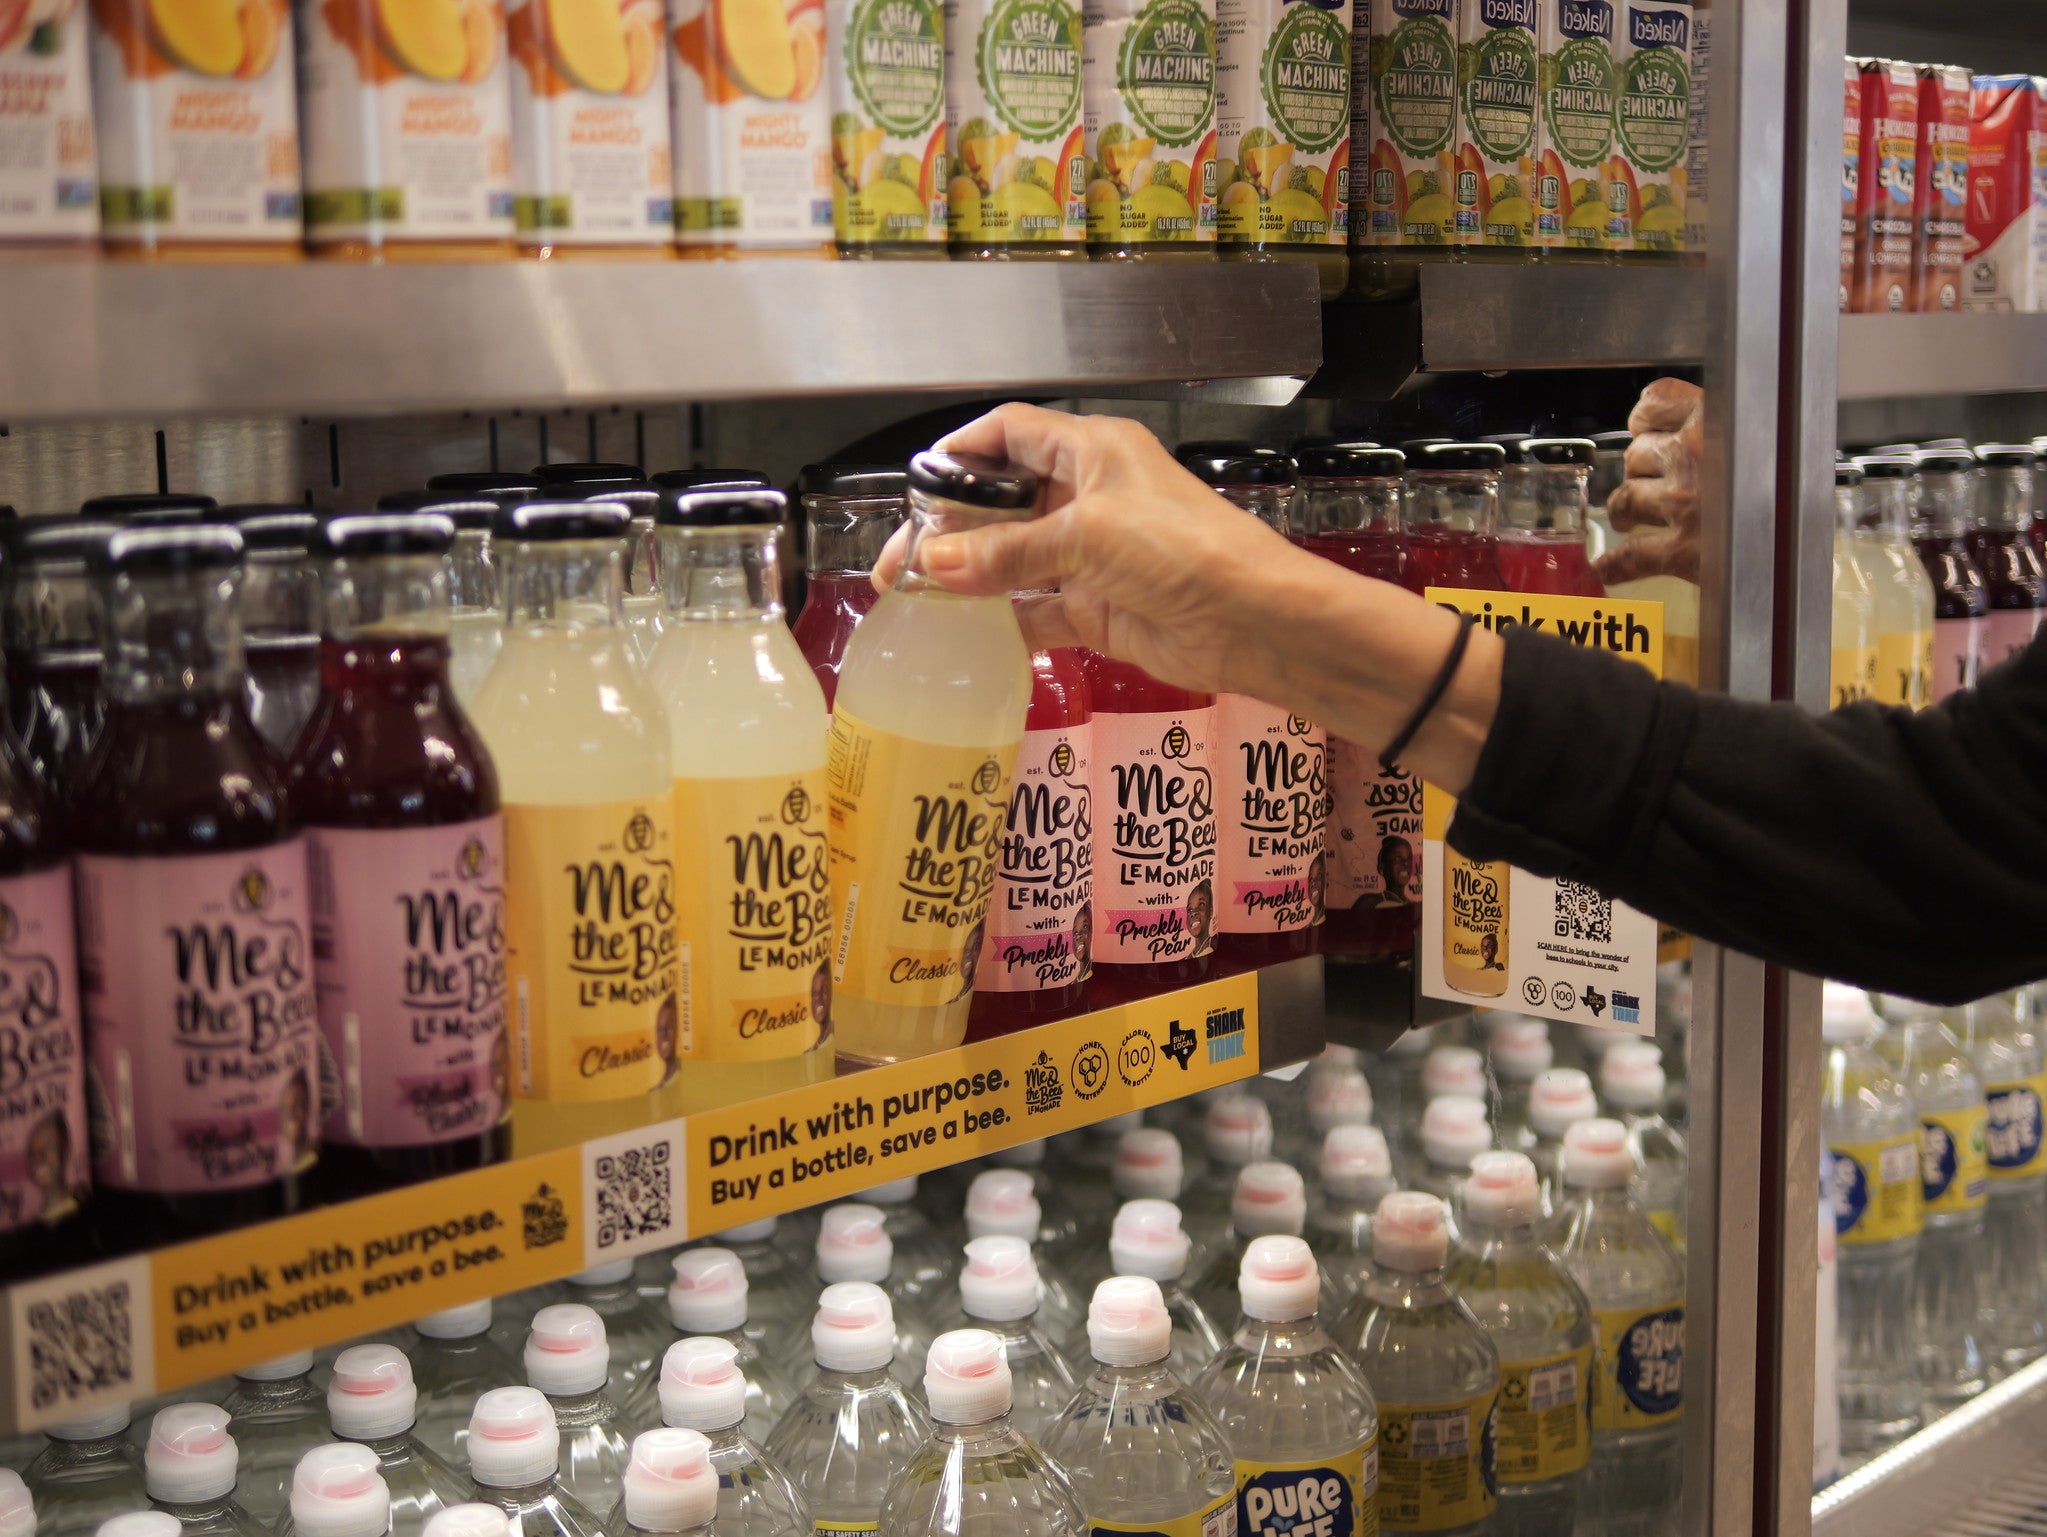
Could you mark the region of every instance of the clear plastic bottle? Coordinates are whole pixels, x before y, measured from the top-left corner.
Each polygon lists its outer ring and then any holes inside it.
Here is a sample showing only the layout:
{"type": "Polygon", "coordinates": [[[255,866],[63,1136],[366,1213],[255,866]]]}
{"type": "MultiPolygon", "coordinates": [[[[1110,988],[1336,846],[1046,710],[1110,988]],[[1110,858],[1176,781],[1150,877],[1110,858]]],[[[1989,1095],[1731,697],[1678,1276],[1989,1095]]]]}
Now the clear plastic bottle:
{"type": "Polygon", "coordinates": [[[1170,1365],[1175,1325],[1158,1284],[1142,1276],[1116,1276],[1098,1284],[1090,1302],[1088,1330],[1093,1366],[1043,1442],[1046,1455],[1065,1471],[1092,1530],[1186,1532],[1211,1537],[1233,1527],[1236,1475],[1234,1453],[1220,1426],[1170,1365]]]}
{"type": "Polygon", "coordinates": [[[1985,1090],[1988,1115],[1986,1142],[1989,1182],[1982,1257],[1985,1297],[1983,1332],[1993,1371],[2008,1375],[2047,1353],[2047,1140],[2043,1140],[2043,1104],[2047,1104],[2047,1068],[2037,1027],[2005,997],[1992,997],[1945,1016],[1959,1031],[1985,1090]]]}
{"type": "Polygon", "coordinates": [[[768,1460],[748,1428],[750,1379],[740,1370],[738,1352],[729,1338],[702,1337],[679,1341],[669,1348],[660,1376],[660,1419],[666,1426],[700,1433],[708,1443],[708,1454],[717,1478],[716,1529],[720,1537],[779,1537],[785,1533],[810,1531],[808,1517],[788,1475],[768,1460]]]}
{"type": "Polygon", "coordinates": [[[1232,1089],[1209,1101],[1203,1115],[1202,1136],[1205,1161],[1201,1169],[1188,1178],[1180,1202],[1183,1225],[1195,1247],[1198,1265],[1227,1238],[1237,1175],[1245,1165],[1271,1157],[1274,1144],[1273,1123],[1268,1105],[1254,1096],[1232,1089]]]}
{"type": "Polygon", "coordinates": [[[1380,1201],[1396,1188],[1388,1145],[1382,1132],[1371,1126],[1344,1125],[1330,1128],[1319,1155],[1316,1194],[1309,1210],[1306,1235],[1333,1287],[1331,1307],[1341,1308],[1353,1298],[1370,1272],[1370,1220],[1380,1201]]]}
{"type": "MultiPolygon", "coordinates": [[[[110,1518],[96,1528],[96,1537],[178,1537],[181,1529],[176,1517],[155,1509],[131,1510],[110,1518]]],[[[26,1498],[19,1491],[18,1483],[10,1486],[11,1472],[0,1471],[0,1532],[9,1537],[35,1537],[36,1516],[32,1505],[13,1503],[18,1498],[26,1498]]]]}
{"type": "Polygon", "coordinates": [[[1589,1074],[1576,1068],[1553,1068],[1539,1075],[1530,1089],[1529,1126],[1535,1136],[1535,1145],[1528,1150],[1541,1182],[1546,1237],[1553,1245],[1561,1240],[1563,1223],[1559,1220],[1565,1201],[1559,1174],[1560,1155],[1566,1133],[1572,1124],[1598,1115],[1598,1105],[1589,1074]]]}
{"type": "Polygon", "coordinates": [[[424,1530],[423,1537],[520,1537],[507,1513],[494,1504],[486,1504],[471,1500],[464,1503],[448,1507],[431,1517],[424,1530]]]}
{"type": "Polygon", "coordinates": [[[1676,1518],[1683,1470],[1682,1422],[1685,1306],[1685,1268],[1676,1251],[1634,1203],[1629,1191],[1634,1169],[1625,1127],[1615,1120],[1596,1118],[1575,1124],[1566,1136],[1561,1173],[1570,1196],[1568,1224],[1559,1255],[1590,1303],[1597,1332],[1597,1376],[1593,1396],[1593,1447],[1577,1530],[1586,1537],[1630,1537],[1667,1531],[1676,1518]]]}
{"type": "MultiPolygon", "coordinates": [[[[1183,1285],[1191,1251],[1177,1206],[1165,1200],[1137,1199],[1125,1203],[1117,1213],[1108,1242],[1108,1275],[1134,1276],[1152,1280],[1160,1289],[1173,1328],[1168,1364],[1183,1382],[1191,1382],[1221,1349],[1228,1335],[1192,1297],[1183,1285]]],[[[1090,1343],[1084,1330],[1064,1340],[1070,1358],[1082,1359],[1090,1343]]]]}
{"type": "Polygon", "coordinates": [[[1029,1241],[1009,1234],[971,1238],[964,1248],[966,1262],[959,1275],[957,1305],[948,1310],[945,1324],[987,1331],[1002,1341],[1012,1384],[1012,1420],[1018,1430],[1034,1438],[1043,1436],[1075,1393],[1075,1377],[1062,1353],[1040,1325],[1040,1278],[1029,1241]]]}
{"type": "Polygon", "coordinates": [[[771,1217],[713,1234],[709,1242],[731,1251],[743,1264],[747,1285],[747,1315],[744,1330],[764,1354],[773,1354],[775,1345],[793,1335],[805,1334],[815,1304],[816,1288],[781,1242],[784,1219],[771,1217]]]}
{"type": "Polygon", "coordinates": [[[553,1408],[544,1394],[530,1387],[513,1386],[490,1390],[476,1401],[468,1439],[473,1498],[501,1510],[514,1525],[518,1537],[608,1537],[599,1519],[562,1488],[558,1481],[561,1439],[553,1408]]]}
{"type": "Polygon", "coordinates": [[[388,1497],[391,1537],[420,1537],[426,1521],[441,1508],[464,1501],[468,1492],[468,1481],[419,1440],[414,1431],[418,1394],[410,1363],[402,1352],[389,1344],[366,1344],[343,1350],[335,1360],[327,1395],[329,1421],[336,1439],[363,1444],[375,1455],[388,1497]]]}
{"type": "Polygon", "coordinates": [[[329,1439],[325,1394],[313,1383],[314,1357],[312,1351],[303,1351],[239,1369],[234,1387],[223,1403],[239,1453],[235,1499],[257,1522],[273,1527],[282,1517],[288,1503],[293,1473],[302,1454],[329,1439]]]}
{"type": "Polygon", "coordinates": [[[236,1498],[238,1446],[230,1432],[228,1411],[212,1404],[182,1403],[160,1410],[153,1419],[144,1456],[146,1490],[152,1506],[177,1518],[183,1537],[268,1537],[269,1529],[249,1514],[236,1498]]]}
{"type": "MultiPolygon", "coordinates": [[[[920,1363],[932,1337],[928,1316],[919,1305],[907,1305],[899,1296],[894,1273],[893,1250],[880,1209],[862,1203],[845,1202],[826,1208],[822,1216],[815,1247],[816,1276],[821,1289],[848,1282],[864,1282],[880,1286],[889,1297],[896,1345],[892,1369],[905,1387],[914,1386],[916,1363],[920,1363]]],[[[804,1348],[805,1336],[799,1335],[785,1345],[786,1354],[779,1359],[799,1389],[808,1380],[813,1352],[804,1348]]]]}
{"type": "Polygon", "coordinates": [[[1089,1528],[1069,1481],[1030,1437],[1010,1421],[1012,1386],[1003,1341],[986,1330],[970,1329],[945,1333],[933,1342],[927,1361],[924,1388],[933,1423],[927,1439],[892,1481],[880,1509],[877,1529],[894,1537],[967,1537],[971,1534],[1001,1532],[1007,1537],[1086,1537],[1089,1528]]]}
{"type": "Polygon", "coordinates": [[[130,1411],[124,1404],[47,1429],[48,1443],[21,1474],[34,1501],[36,1537],[90,1537],[104,1520],[146,1505],[148,1498],[140,1450],[129,1435],[130,1411]]]}
{"type": "Polygon", "coordinates": [[[277,1529],[278,1537],[382,1537],[395,1531],[392,1494],[380,1473],[378,1454],[365,1445],[344,1443],[318,1445],[303,1456],[294,1472],[287,1514],[277,1529]]]}
{"type": "Polygon", "coordinates": [[[472,1409],[483,1392],[515,1383],[519,1366],[492,1338],[493,1304],[487,1299],[442,1311],[416,1320],[413,1328],[418,1337],[410,1352],[417,1401],[414,1433],[424,1445],[458,1471],[467,1467],[467,1440],[472,1409]]]}
{"type": "Polygon", "coordinates": [[[629,1454],[628,1423],[609,1383],[609,1351],[604,1322],[587,1304],[563,1303],[545,1307],[535,1314],[523,1356],[527,1384],[547,1396],[560,1440],[558,1479],[561,1489],[587,1511],[608,1510],[616,1503],[629,1454]]]}
{"type": "Polygon", "coordinates": [[[881,1210],[894,1253],[892,1298],[900,1308],[906,1302],[928,1311],[946,1298],[960,1269],[958,1261],[929,1219],[918,1208],[919,1177],[911,1174],[858,1193],[855,1199],[881,1210]]]}
{"type": "MultiPolygon", "coordinates": [[[[795,1388],[781,1368],[760,1351],[748,1327],[751,1295],[749,1278],[737,1255],[725,1248],[709,1247],[687,1250],[673,1261],[674,1282],[668,1293],[669,1318],[675,1329],[690,1338],[714,1338],[731,1343],[745,1393],[745,1424],[749,1435],[764,1439],[795,1399],[795,1388]]],[[[649,1376],[626,1405],[627,1423],[641,1427],[664,1422],[660,1396],[667,1391],[665,1367],[649,1376]]],[[[669,1344],[663,1360],[673,1355],[675,1344],[669,1344]]]]}
{"type": "Polygon", "coordinates": [[[1114,1271],[1106,1268],[1109,1237],[1122,1204],[1142,1199],[1178,1203],[1184,1181],[1184,1158],[1178,1137],[1162,1127],[1139,1126],[1124,1132],[1118,1137],[1110,1169],[1112,1203],[1099,1219],[1084,1222],[1069,1248],[1074,1274],[1083,1285],[1091,1286],[1114,1271]]]}
{"type": "Polygon", "coordinates": [[[1600,1065],[1600,1092],[1609,1110],[1627,1126],[1636,1169],[1632,1190],[1638,1205],[1682,1255],[1686,1244],[1687,1147],[1684,1140],[1669,1124],[1662,1113],[1667,1087],[1660,1046],[1646,1040],[1618,1043],[1607,1051],[1600,1065]]]}
{"type": "Polygon", "coordinates": [[[1484,1056],[1475,1047],[1459,1044],[1446,1044],[1433,1047],[1424,1060],[1421,1081],[1424,1096],[1427,1103],[1448,1096],[1462,1096],[1490,1103],[1492,1085],[1487,1075],[1484,1056]]]}
{"type": "Polygon", "coordinates": [[[1411,1182],[1415,1189],[1439,1197],[1452,1214],[1453,1228],[1461,1213],[1462,1191],[1474,1158],[1494,1145],[1485,1099],[1461,1094],[1448,1094],[1431,1099],[1423,1114],[1421,1126],[1422,1165],[1411,1182]]]}
{"type": "Polygon", "coordinates": [[[1529,1120],[1529,1108],[1535,1081],[1555,1065],[1555,1053],[1546,1021],[1509,1015],[1493,1021],[1488,1045],[1490,1067],[1498,1090],[1495,1138],[1502,1149],[1532,1154],[1538,1139],[1529,1120]]]}
{"type": "Polygon", "coordinates": [[[1533,1163],[1521,1152],[1491,1152],[1475,1158],[1465,1194],[1465,1239],[1448,1267],[1448,1283],[1490,1339],[1501,1360],[1501,1397],[1494,1437],[1499,1503],[1493,1526],[1496,1537],[1541,1537],[1572,1532],[1590,1451],[1595,1334],[1588,1300],[1553,1252],[1539,1239],[1540,1191],[1533,1163]]]}
{"type": "Polygon", "coordinates": [[[876,1531],[884,1497],[897,1473],[906,1466],[928,1434],[928,1420],[888,1369],[896,1353],[896,1325],[886,1293],[872,1283],[843,1282],[825,1288],[810,1332],[818,1371],[770,1437],[764,1451],[771,1462],[787,1470],[819,1534],[876,1531]]]}
{"type": "MultiPolygon", "coordinates": [[[[1308,1156],[1319,1150],[1329,1131],[1339,1126],[1368,1127],[1374,1125],[1374,1105],[1370,1084],[1361,1068],[1343,1064],[1307,1074],[1299,1102],[1305,1113],[1305,1133],[1295,1145],[1300,1153],[1308,1156]]],[[[1288,1117],[1290,1126],[1301,1126],[1301,1117],[1288,1117]]]]}
{"type": "Polygon", "coordinates": [[[640,1383],[655,1375],[661,1355],[673,1338],[667,1307],[642,1296],[634,1280],[634,1262],[625,1258],[570,1276],[564,1284],[562,1299],[590,1307],[603,1322],[610,1362],[609,1383],[614,1399],[622,1404],[640,1383]]]}
{"type": "Polygon", "coordinates": [[[621,1499],[604,1526],[610,1537],[712,1537],[728,1530],[719,1516],[719,1479],[711,1464],[707,1438],[687,1429],[659,1428],[641,1433],[633,1442],[621,1499]]]}
{"type": "MultiPolygon", "coordinates": [[[[1023,1171],[1031,1180],[1031,1192],[1039,1206],[1039,1228],[1034,1240],[1043,1265],[1045,1257],[1069,1249],[1080,1231],[1077,1205],[1069,1198],[1066,1184],[1049,1164],[1049,1139],[1036,1139],[992,1151],[986,1161],[996,1169],[1023,1171]]],[[[1076,1314],[1085,1316],[1085,1295],[1075,1297],[1076,1314]]]]}
{"type": "MultiPolygon", "coordinates": [[[[1022,1170],[996,1167],[978,1174],[970,1186],[965,1206],[965,1221],[969,1240],[993,1236],[1013,1236],[1038,1244],[1044,1225],[1034,1180],[1022,1170]]],[[[1084,1319],[1084,1308],[1070,1279],[1037,1248],[1035,1253],[1039,1296],[1038,1325],[1051,1338],[1070,1339],[1077,1319],[1084,1319]]]]}
{"type": "Polygon", "coordinates": [[[1218,1247],[1190,1287],[1195,1301],[1213,1318],[1232,1318],[1237,1304],[1242,1257],[1252,1242],[1262,1237],[1280,1235],[1300,1237],[1305,1233],[1307,1206],[1306,1188],[1300,1173],[1287,1164],[1263,1159],[1239,1169],[1233,1198],[1230,1230],[1224,1243],[1218,1247]]]}
{"type": "Polygon", "coordinates": [[[1403,1174],[1419,1160],[1419,1122],[1425,1103],[1421,1077],[1426,1057],[1437,1041],[1438,1029],[1424,1026],[1408,1030],[1383,1051],[1369,1059],[1365,1068],[1375,1096],[1375,1123],[1388,1133],[1397,1172],[1403,1174]]]}

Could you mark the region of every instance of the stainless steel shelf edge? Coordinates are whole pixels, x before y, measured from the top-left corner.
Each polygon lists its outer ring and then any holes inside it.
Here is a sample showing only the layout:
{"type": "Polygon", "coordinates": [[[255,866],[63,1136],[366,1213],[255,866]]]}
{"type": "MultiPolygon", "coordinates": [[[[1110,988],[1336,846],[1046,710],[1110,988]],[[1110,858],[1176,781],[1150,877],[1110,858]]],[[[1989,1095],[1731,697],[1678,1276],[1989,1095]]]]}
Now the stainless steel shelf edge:
{"type": "Polygon", "coordinates": [[[1840,315],[1839,399],[1846,401],[1919,398],[2047,390],[2047,314],[1971,313],[1960,314],[1840,315]]]}
{"type": "Polygon", "coordinates": [[[410,411],[926,391],[1084,392],[1109,386],[1240,378],[1303,380],[1321,364],[1317,273],[1307,264],[1056,264],[840,263],[817,260],[708,263],[188,266],[87,262],[11,265],[0,291],[0,421],[94,417],[258,414],[375,415],[410,411]]]}

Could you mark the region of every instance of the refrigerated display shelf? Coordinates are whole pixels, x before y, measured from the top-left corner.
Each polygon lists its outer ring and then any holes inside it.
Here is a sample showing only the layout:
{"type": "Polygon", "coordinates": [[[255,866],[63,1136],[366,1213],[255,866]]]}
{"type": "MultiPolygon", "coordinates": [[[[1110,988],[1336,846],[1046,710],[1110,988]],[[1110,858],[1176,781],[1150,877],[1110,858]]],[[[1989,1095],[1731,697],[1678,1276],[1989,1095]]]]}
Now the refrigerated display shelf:
{"type": "Polygon", "coordinates": [[[2047,314],[1971,313],[1960,314],[1848,315],[1840,316],[1839,400],[1848,401],[1959,396],[2047,390],[2047,314]]]}
{"type": "Polygon", "coordinates": [[[239,1230],[23,1282],[0,1296],[0,1435],[60,1422],[104,1405],[173,1390],[294,1350],[316,1348],[400,1325],[433,1311],[559,1279],[605,1261],[639,1255],[770,1215],[778,1215],[1306,1060],[1323,1045],[1322,961],[1312,956],[1105,1008],[1066,1020],[700,1114],[641,1126],[461,1175],[334,1204],[239,1230]]]}

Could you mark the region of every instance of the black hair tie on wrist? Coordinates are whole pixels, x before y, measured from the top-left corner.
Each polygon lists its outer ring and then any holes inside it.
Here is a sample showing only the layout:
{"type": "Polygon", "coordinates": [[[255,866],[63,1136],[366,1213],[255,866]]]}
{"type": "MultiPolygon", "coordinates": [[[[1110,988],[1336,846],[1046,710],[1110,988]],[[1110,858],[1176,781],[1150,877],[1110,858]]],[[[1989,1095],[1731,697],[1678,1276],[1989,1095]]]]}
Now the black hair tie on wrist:
{"type": "Polygon", "coordinates": [[[1380,767],[1387,773],[1396,772],[1398,761],[1447,692],[1466,652],[1475,622],[1470,614],[1460,614],[1458,632],[1441,667],[1419,705],[1400,732],[1379,756],[1380,767]]]}

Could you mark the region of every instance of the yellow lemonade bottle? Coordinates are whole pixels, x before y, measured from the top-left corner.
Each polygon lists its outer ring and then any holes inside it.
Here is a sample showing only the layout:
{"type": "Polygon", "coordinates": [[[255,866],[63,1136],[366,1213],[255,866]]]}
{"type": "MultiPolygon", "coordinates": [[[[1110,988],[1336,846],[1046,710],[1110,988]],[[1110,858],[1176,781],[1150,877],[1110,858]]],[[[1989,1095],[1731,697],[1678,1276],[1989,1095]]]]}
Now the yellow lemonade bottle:
{"type": "Polygon", "coordinates": [[[663,493],[658,529],[666,618],[648,672],[670,720],[678,869],[688,872],[679,889],[681,964],[679,1050],[682,1066],[666,1108],[684,1115],[814,1082],[831,1074],[830,882],[825,791],[826,710],[822,691],[785,623],[778,585],[777,534],[787,508],[782,494],[769,490],[670,491],[663,493]]]}
{"type": "Polygon", "coordinates": [[[1505,862],[1474,862],[1445,844],[1443,851],[1443,970],[1448,986],[1468,996],[1497,998],[1505,993],[1508,979],[1509,896],[1510,868],[1505,862]]]}
{"type": "Polygon", "coordinates": [[[1874,698],[1878,682],[1879,658],[1879,628],[1875,595],[1854,534],[1857,508],[1856,495],[1864,477],[1853,465],[1836,464],[1837,515],[1832,566],[1831,652],[1829,706],[1833,708],[1874,698]]]}
{"type": "Polygon", "coordinates": [[[643,1124],[656,1117],[657,1092],[674,1072],[678,1025],[677,889],[669,728],[662,704],[637,662],[622,607],[627,510],[609,502],[528,502],[501,511],[494,538],[506,594],[506,622],[498,658],[469,707],[497,762],[505,821],[507,948],[514,1153],[520,1156],[643,1124]]]}
{"type": "Polygon", "coordinates": [[[875,603],[847,644],[829,736],[827,774],[832,870],[834,1022],[839,1056],[860,1064],[893,1061],[959,1045],[964,1037],[987,911],[1000,861],[1012,775],[1032,692],[1030,657],[1008,596],[973,598],[948,593],[916,572],[917,545],[924,537],[1034,516],[1037,479],[1026,471],[968,456],[927,452],[910,461],[912,536],[899,584],[875,603]]]}
{"type": "Polygon", "coordinates": [[[1912,458],[1900,455],[1866,457],[1856,462],[1864,477],[1862,513],[1858,516],[1855,542],[1877,601],[1878,661],[1876,695],[1878,702],[1921,709],[1931,702],[1936,597],[1932,582],[1909,537],[1917,464],[1912,458]]]}

